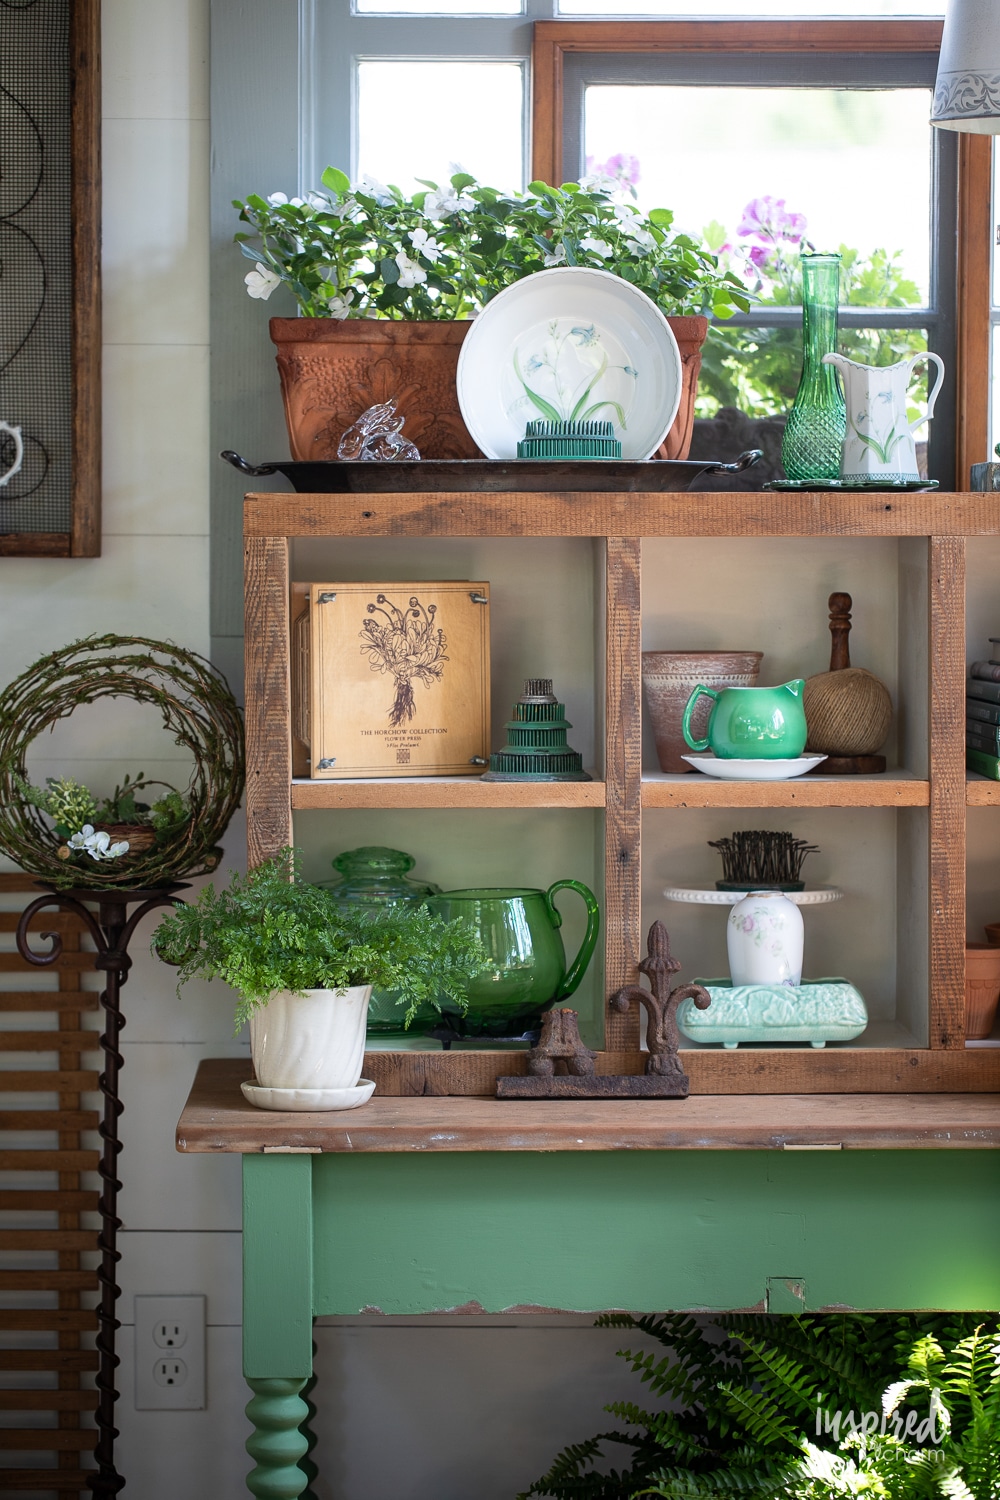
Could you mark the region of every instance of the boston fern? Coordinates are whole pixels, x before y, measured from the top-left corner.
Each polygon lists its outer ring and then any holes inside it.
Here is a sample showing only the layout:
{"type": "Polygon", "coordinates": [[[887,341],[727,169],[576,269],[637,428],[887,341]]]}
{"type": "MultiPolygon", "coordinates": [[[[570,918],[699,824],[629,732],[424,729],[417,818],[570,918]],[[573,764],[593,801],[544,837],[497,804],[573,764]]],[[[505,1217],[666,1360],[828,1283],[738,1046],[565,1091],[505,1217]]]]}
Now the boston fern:
{"type": "MultiPolygon", "coordinates": [[[[893,1315],[832,1314],[800,1317],[732,1314],[705,1322],[683,1314],[635,1317],[618,1313],[602,1316],[597,1325],[640,1330],[666,1346],[663,1357],[645,1350],[618,1351],[663,1407],[617,1402],[606,1408],[622,1426],[567,1448],[519,1500],[545,1496],[555,1500],[628,1500],[641,1494],[691,1500],[722,1496],[823,1498],[867,1490],[808,1488],[820,1481],[806,1469],[811,1452],[832,1460],[839,1442],[829,1417],[833,1412],[882,1413],[883,1391],[905,1362],[915,1341],[928,1336],[954,1341],[971,1338],[975,1319],[970,1315],[893,1315]],[[628,1455],[625,1468],[608,1468],[609,1447],[628,1455]],[[817,1433],[817,1408],[824,1413],[817,1433]]],[[[958,1500],[1000,1500],[1000,1490],[915,1490],[898,1491],[898,1498],[954,1493],[958,1500]]],[[[897,1500],[897,1489],[869,1486],[873,1500],[897,1500]]]]}
{"type": "Polygon", "coordinates": [[[192,904],[179,906],[158,925],[151,948],[159,958],[178,967],[179,987],[191,978],[220,979],[238,992],[236,1029],[276,990],[343,989],[361,984],[395,992],[407,1024],[423,1004],[438,1006],[440,994],[464,1006],[469,983],[487,968],[488,957],[477,935],[462,922],[446,922],[423,907],[396,905],[377,910],[339,906],[327,891],[301,880],[294,853],[288,848],[243,876],[235,872],[225,890],[206,885],[192,904]]]}
{"type": "Polygon", "coordinates": [[[833,1500],[863,1493],[879,1500],[925,1500],[944,1495],[953,1500],[1000,1500],[1000,1330],[976,1329],[947,1353],[937,1338],[928,1334],[914,1343],[903,1378],[887,1386],[880,1409],[888,1419],[887,1431],[849,1433],[841,1442],[837,1453],[825,1452],[807,1441],[804,1459],[796,1466],[789,1492],[796,1500],[833,1500]]]}

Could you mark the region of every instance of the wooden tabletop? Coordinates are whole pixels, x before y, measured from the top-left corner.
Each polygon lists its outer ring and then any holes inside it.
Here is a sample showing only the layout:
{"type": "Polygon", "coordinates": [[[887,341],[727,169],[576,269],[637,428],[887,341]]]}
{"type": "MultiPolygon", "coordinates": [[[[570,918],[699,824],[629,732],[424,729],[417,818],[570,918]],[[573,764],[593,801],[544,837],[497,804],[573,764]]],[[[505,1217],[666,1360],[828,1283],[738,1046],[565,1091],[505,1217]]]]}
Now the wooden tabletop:
{"type": "Polygon", "coordinates": [[[250,1070],[246,1059],[203,1060],[177,1128],[177,1150],[185,1152],[240,1152],[574,1151],[583,1150],[1000,1148],[1000,1094],[700,1095],[685,1100],[511,1101],[469,1097],[377,1097],[355,1110],[311,1113],[269,1112],[246,1103],[238,1087],[250,1070]]]}

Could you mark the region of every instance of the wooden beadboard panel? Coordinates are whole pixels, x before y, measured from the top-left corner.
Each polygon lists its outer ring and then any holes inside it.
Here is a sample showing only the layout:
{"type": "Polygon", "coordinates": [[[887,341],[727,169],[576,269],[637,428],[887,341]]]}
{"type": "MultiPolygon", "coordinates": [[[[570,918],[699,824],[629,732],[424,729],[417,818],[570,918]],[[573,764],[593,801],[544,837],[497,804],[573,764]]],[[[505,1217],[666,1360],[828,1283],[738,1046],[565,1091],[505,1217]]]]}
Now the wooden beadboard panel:
{"type": "Polygon", "coordinates": [[[246,734],[247,783],[245,800],[248,830],[248,865],[253,868],[292,842],[290,788],[292,778],[289,613],[288,548],[283,536],[249,537],[245,545],[246,701],[257,709],[247,715],[246,734]]]}
{"type": "Polygon", "coordinates": [[[765,1096],[695,1097],[685,1100],[499,1101],[493,1098],[375,1098],[349,1115],[334,1112],[290,1113],[257,1110],[239,1092],[239,1060],[212,1059],[202,1062],[177,1128],[178,1149],[189,1152],[259,1152],[278,1146],[349,1152],[742,1149],[781,1149],[790,1145],[831,1144],[860,1149],[936,1148],[985,1149],[1000,1147],[1000,1098],[993,1094],[854,1093],[791,1093],[778,1102],[765,1096]]]}
{"type": "Polygon", "coordinates": [[[477,536],[519,537],[560,536],[579,537],[910,536],[1000,534],[1000,507],[986,494],[929,492],[912,494],[809,492],[598,493],[581,491],[522,494],[440,493],[341,495],[250,493],[244,501],[244,527],[247,538],[309,536],[416,537],[477,536]]]}
{"type": "Polygon", "coordinates": [[[966,806],[1000,806],[1000,783],[970,772],[966,775],[965,792],[966,806]]]}
{"type": "MultiPolygon", "coordinates": [[[[632,538],[609,538],[606,545],[606,580],[605,747],[606,787],[604,896],[606,913],[615,914],[605,922],[604,938],[606,999],[623,986],[637,982],[641,943],[641,598],[641,545],[632,538]]],[[[605,1008],[605,1044],[612,1051],[628,1050],[639,1046],[639,1006],[633,1006],[627,1014],[605,1008]]]]}
{"type": "MultiPolygon", "coordinates": [[[[745,1048],[732,1052],[687,1049],[681,1054],[693,1094],[808,1093],[836,1090],[850,1093],[964,1091],[1000,1090],[1000,1049],[932,1051],[920,1049],[844,1048],[770,1050],[745,1048]]],[[[365,1055],[364,1076],[375,1081],[378,1090],[389,1094],[494,1095],[497,1076],[519,1076],[526,1072],[526,1053],[480,1053],[370,1052],[365,1055]]],[[[635,1052],[600,1052],[596,1070],[602,1074],[641,1074],[645,1069],[646,1054],[635,1052]]]]}
{"type": "Polygon", "coordinates": [[[510,783],[488,782],[467,777],[329,782],[294,780],[291,785],[291,806],[293,810],[364,808],[453,808],[476,809],[562,808],[599,808],[605,805],[606,785],[598,781],[569,783],[510,783]]]}
{"type": "Polygon", "coordinates": [[[958,729],[965,716],[965,538],[934,536],[930,545],[930,602],[928,627],[930,640],[930,922],[929,926],[930,1040],[931,1048],[954,1048],[964,1053],[965,1031],[965,990],[964,967],[966,883],[965,822],[965,749],[958,729]]]}
{"type": "Polygon", "coordinates": [[[642,804],[644,808],[835,807],[919,807],[929,805],[930,784],[905,772],[894,771],[875,776],[821,777],[810,774],[785,781],[725,781],[693,772],[689,775],[645,775],[642,785],[642,804]]]}

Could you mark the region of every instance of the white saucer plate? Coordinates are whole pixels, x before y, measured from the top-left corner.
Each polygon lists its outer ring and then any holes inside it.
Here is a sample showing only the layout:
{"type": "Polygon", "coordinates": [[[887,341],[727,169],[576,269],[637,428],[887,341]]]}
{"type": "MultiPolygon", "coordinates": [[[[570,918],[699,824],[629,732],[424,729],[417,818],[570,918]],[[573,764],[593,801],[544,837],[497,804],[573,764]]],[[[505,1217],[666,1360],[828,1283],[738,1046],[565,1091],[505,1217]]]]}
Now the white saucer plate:
{"type": "Polygon", "coordinates": [[[822,754],[806,755],[791,759],[729,759],[719,758],[711,754],[681,756],[699,772],[719,779],[730,780],[774,781],[794,778],[808,772],[828,757],[822,754]]]}
{"type": "Polygon", "coordinates": [[[298,1112],[344,1110],[355,1108],[367,1102],[375,1091],[375,1082],[362,1078],[355,1087],[338,1089],[292,1089],[265,1087],[251,1080],[241,1083],[241,1090],[245,1098],[256,1107],[269,1110],[298,1112]]]}
{"type": "MultiPolygon", "coordinates": [[[[667,900],[702,905],[734,905],[750,893],[743,891],[722,891],[712,888],[693,888],[669,886],[661,892],[667,900]]],[[[842,899],[844,891],[835,887],[818,887],[801,891],[782,892],[790,901],[799,906],[828,904],[842,899]]]]}
{"type": "Polygon", "coordinates": [[[557,267],[535,273],[498,294],[475,319],[462,345],[457,372],[457,393],[462,416],[475,442],[488,459],[513,460],[528,421],[611,421],[622,446],[622,460],[643,461],[650,458],[666,437],[680,405],[683,369],[676,341],[663,313],[646,294],[611,272],[588,268],[557,267]]]}

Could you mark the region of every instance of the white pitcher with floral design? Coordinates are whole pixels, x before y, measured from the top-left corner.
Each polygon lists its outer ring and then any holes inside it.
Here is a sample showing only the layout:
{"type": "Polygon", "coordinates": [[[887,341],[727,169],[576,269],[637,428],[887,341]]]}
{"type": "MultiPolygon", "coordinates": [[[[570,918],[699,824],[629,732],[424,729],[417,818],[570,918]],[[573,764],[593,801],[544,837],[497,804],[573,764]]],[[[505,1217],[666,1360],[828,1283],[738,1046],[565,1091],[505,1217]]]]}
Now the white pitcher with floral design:
{"type": "Polygon", "coordinates": [[[747,985],[797,986],[801,983],[804,935],[803,919],[798,906],[781,892],[762,890],[748,893],[731,908],[727,928],[727,942],[731,979],[734,986],[747,985]]]}
{"type": "Polygon", "coordinates": [[[889,480],[897,482],[919,482],[914,437],[915,431],[931,418],[944,376],[944,364],[936,353],[924,352],[890,366],[874,367],[856,362],[836,353],[825,354],[822,362],[834,365],[840,372],[845,388],[847,428],[843,444],[840,475],[843,480],[853,482],[889,480]],[[923,360],[937,365],[938,374],[929,398],[927,413],[910,423],[907,419],[907,390],[913,368],[923,360]]]}

